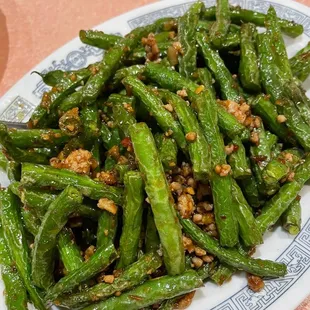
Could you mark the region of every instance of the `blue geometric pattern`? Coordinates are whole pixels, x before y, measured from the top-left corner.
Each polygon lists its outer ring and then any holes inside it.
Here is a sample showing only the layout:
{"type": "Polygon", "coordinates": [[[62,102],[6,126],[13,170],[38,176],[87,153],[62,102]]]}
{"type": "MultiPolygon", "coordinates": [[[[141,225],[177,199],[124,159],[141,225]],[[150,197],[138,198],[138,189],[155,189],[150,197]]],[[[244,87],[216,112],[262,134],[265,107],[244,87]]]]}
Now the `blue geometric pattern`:
{"type": "Polygon", "coordinates": [[[264,289],[260,293],[255,293],[246,286],[235,294],[212,309],[213,310],[262,310],[266,309],[286,292],[310,267],[310,219],[309,219],[299,234],[285,251],[280,255],[276,261],[281,262],[286,264],[288,268],[288,274],[283,278],[266,280],[264,289]]]}
{"type": "Polygon", "coordinates": [[[17,96],[7,107],[2,113],[0,117],[0,120],[4,121],[17,122],[23,122],[27,121],[30,117],[36,106],[36,105],[21,97],[22,96],[17,96]]]}
{"type": "MultiPolygon", "coordinates": [[[[94,56],[98,57],[103,55],[103,50],[98,48],[86,45],[82,45],[79,49],[71,51],[64,59],[58,60],[53,60],[50,65],[40,72],[44,74],[50,71],[55,70],[62,70],[67,71],[80,69],[86,66],[87,62],[87,57],[94,56]]],[[[36,85],[36,86],[32,93],[38,98],[41,99],[44,92],[48,91],[50,89],[41,79],[36,85]]]]}
{"type": "MultiPolygon", "coordinates": [[[[289,246],[279,257],[277,261],[285,263],[288,267],[288,274],[285,278],[277,279],[270,279],[265,281],[265,287],[260,293],[253,293],[248,287],[244,287],[235,294],[212,309],[213,310],[262,310],[266,309],[286,292],[310,267],[310,218],[299,234],[289,246]]],[[[296,10],[283,5],[261,0],[232,0],[231,3],[246,8],[266,13],[270,5],[274,6],[279,17],[293,20],[303,25],[305,34],[310,38],[310,17],[296,10]]],[[[50,65],[41,72],[44,73],[58,69],[67,71],[80,69],[86,65],[90,57],[96,57],[99,59],[103,54],[103,50],[90,46],[84,45],[79,48],[70,52],[62,59],[52,61],[50,65]]],[[[155,11],[135,18],[127,21],[131,29],[149,24],[162,17],[176,17],[182,15],[193,2],[176,5],[155,11]]],[[[0,119],[11,121],[22,121],[27,120],[35,107],[32,103],[21,97],[17,96],[1,115],[0,119]]],[[[37,98],[41,98],[44,92],[50,90],[41,80],[32,92],[37,98]]],[[[215,0],[204,0],[205,6],[211,6],[215,4],[215,0]]]]}

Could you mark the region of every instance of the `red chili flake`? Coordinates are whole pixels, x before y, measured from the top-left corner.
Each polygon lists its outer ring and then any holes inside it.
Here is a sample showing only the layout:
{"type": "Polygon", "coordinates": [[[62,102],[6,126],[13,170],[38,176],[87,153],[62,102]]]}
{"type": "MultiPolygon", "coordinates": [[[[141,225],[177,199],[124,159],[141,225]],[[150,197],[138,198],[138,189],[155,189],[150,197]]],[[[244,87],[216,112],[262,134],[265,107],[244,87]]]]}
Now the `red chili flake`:
{"type": "Polygon", "coordinates": [[[130,138],[129,137],[125,137],[121,142],[121,143],[124,148],[128,148],[128,147],[132,146],[132,143],[130,138]]]}
{"type": "Polygon", "coordinates": [[[238,151],[239,147],[238,145],[234,144],[233,147],[233,152],[234,152],[238,151]]]}

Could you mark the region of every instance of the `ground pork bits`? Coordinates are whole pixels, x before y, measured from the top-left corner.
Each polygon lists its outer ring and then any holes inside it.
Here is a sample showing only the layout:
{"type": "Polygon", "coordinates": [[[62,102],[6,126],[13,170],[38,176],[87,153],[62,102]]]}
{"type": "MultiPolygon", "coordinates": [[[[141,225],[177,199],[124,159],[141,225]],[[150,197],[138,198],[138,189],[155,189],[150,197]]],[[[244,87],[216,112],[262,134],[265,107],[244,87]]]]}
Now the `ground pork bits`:
{"type": "Polygon", "coordinates": [[[155,36],[153,33],[150,33],[147,38],[142,38],[142,44],[143,44],[145,48],[147,60],[148,59],[152,61],[158,59],[160,53],[155,36]]]}
{"type": "Polygon", "coordinates": [[[117,175],[115,171],[102,171],[99,173],[97,173],[96,178],[98,178],[98,180],[107,184],[108,185],[116,185],[118,180],[117,179],[117,175]]]}
{"type": "Polygon", "coordinates": [[[248,283],[249,288],[253,291],[255,292],[259,292],[263,289],[265,285],[263,279],[259,277],[254,275],[249,274],[247,277],[248,283]]]}
{"type": "Polygon", "coordinates": [[[193,199],[191,195],[187,194],[183,194],[178,197],[178,201],[177,205],[181,215],[184,218],[190,218],[190,217],[192,214],[193,213],[195,204],[193,199]]]}
{"type": "Polygon", "coordinates": [[[185,136],[185,137],[188,142],[192,142],[196,141],[197,137],[197,133],[195,132],[188,132],[185,136]]]}
{"type": "Polygon", "coordinates": [[[101,198],[98,203],[97,205],[100,209],[105,210],[113,214],[116,214],[117,212],[117,207],[113,201],[106,198],[101,198]]]}
{"type": "Polygon", "coordinates": [[[217,165],[215,168],[215,172],[221,176],[223,177],[229,175],[231,171],[231,166],[227,164],[223,164],[221,165],[217,165]]]}
{"type": "Polygon", "coordinates": [[[54,167],[59,169],[64,168],[68,169],[80,174],[89,174],[91,170],[95,166],[95,161],[92,156],[91,152],[88,151],[83,149],[77,149],[79,150],[75,150],[69,154],[67,158],[61,160],[58,158],[52,158],[50,161],[50,165],[54,167]]]}

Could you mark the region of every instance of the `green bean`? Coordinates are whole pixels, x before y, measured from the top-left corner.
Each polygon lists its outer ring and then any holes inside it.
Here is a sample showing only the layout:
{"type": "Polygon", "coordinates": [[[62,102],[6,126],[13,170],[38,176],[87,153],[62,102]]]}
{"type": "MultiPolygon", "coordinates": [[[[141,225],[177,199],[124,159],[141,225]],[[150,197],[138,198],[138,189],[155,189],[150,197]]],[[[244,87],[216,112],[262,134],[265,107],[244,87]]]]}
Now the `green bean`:
{"type": "Polygon", "coordinates": [[[264,197],[259,193],[258,189],[258,185],[254,177],[255,176],[251,176],[243,180],[242,178],[240,181],[240,185],[242,189],[242,191],[246,199],[250,205],[251,207],[256,208],[260,207],[264,202],[264,197]]]}
{"type": "Polygon", "coordinates": [[[200,14],[204,7],[204,4],[199,1],[192,5],[184,15],[178,19],[178,39],[181,44],[183,53],[179,57],[179,72],[189,79],[196,70],[197,62],[197,49],[195,39],[196,28],[197,26],[200,14]]]}
{"type": "Polygon", "coordinates": [[[118,176],[118,179],[119,183],[123,183],[124,181],[124,177],[127,172],[132,169],[131,165],[127,164],[117,164],[114,166],[114,170],[117,172],[118,176]]]}
{"type": "Polygon", "coordinates": [[[276,159],[270,161],[264,169],[262,173],[262,177],[266,185],[267,186],[276,184],[283,178],[288,175],[289,171],[290,171],[287,165],[276,159]]]}
{"type": "MultiPolygon", "coordinates": [[[[12,182],[9,187],[12,192],[19,197],[24,205],[34,209],[39,218],[43,218],[43,217],[49,206],[52,202],[56,199],[57,195],[49,190],[31,189],[26,188],[18,182],[12,182]]],[[[71,215],[73,215],[86,217],[94,220],[98,219],[101,214],[101,210],[95,209],[91,206],[87,205],[79,205],[76,212],[71,215]]]]}
{"type": "Polygon", "coordinates": [[[232,276],[236,271],[236,269],[224,263],[225,264],[219,264],[215,269],[211,271],[210,278],[210,279],[218,285],[222,285],[226,282],[230,281],[230,280],[232,276]]]}
{"type": "Polygon", "coordinates": [[[185,101],[178,96],[168,92],[163,93],[166,97],[167,102],[171,104],[178,117],[178,119],[182,126],[184,131],[188,135],[194,135],[192,140],[188,140],[188,147],[191,161],[193,166],[193,170],[195,179],[200,180],[205,180],[210,175],[211,171],[211,158],[210,145],[209,145],[202,129],[199,124],[194,112],[187,104],[185,101]]]}
{"type": "MultiPolygon", "coordinates": [[[[266,14],[250,10],[243,9],[239,6],[232,6],[230,9],[230,14],[231,20],[234,24],[251,23],[255,24],[257,26],[261,27],[265,27],[266,14]]],[[[278,18],[278,22],[280,25],[282,32],[294,38],[302,34],[303,32],[303,27],[301,24],[297,24],[296,22],[278,18]]],[[[204,17],[208,20],[214,20],[215,16],[216,8],[214,7],[208,7],[204,12],[204,17]]]]}
{"type": "MultiPolygon", "coordinates": [[[[265,25],[266,14],[249,10],[243,9],[237,6],[238,7],[232,7],[231,12],[231,18],[233,23],[244,23],[251,22],[257,25],[257,26],[264,27],[265,25]]],[[[296,37],[302,34],[303,32],[303,26],[292,21],[287,20],[283,19],[277,18],[278,23],[284,33],[292,37],[296,37]]]]}
{"type": "Polygon", "coordinates": [[[25,229],[35,237],[39,230],[40,224],[40,222],[36,213],[34,209],[27,206],[23,206],[21,209],[21,214],[23,221],[23,222],[25,229]]]}
{"type": "Polygon", "coordinates": [[[120,94],[111,94],[108,99],[107,101],[110,103],[117,104],[122,103],[122,104],[126,103],[132,105],[133,109],[134,108],[136,101],[135,97],[131,96],[124,95],[120,94]]]}
{"type": "MultiPolygon", "coordinates": [[[[58,236],[57,247],[66,272],[70,272],[80,267],[83,261],[81,255],[81,253],[73,238],[72,239],[73,234],[71,230],[65,227],[60,231],[58,236]]],[[[35,213],[31,212],[32,210],[27,207],[23,207],[21,210],[21,213],[25,227],[34,237],[38,234],[40,228],[41,222],[38,217],[35,213]]]]}
{"type": "Polygon", "coordinates": [[[155,38],[157,43],[160,43],[173,40],[174,39],[176,34],[175,33],[174,31],[164,31],[160,32],[156,34],[155,33],[155,38]]]}
{"type": "Polygon", "coordinates": [[[153,32],[162,26],[163,22],[159,19],[156,23],[144,27],[136,28],[131,32],[117,44],[112,48],[106,52],[102,61],[98,66],[98,70],[95,75],[91,76],[83,88],[81,101],[87,103],[92,102],[97,99],[98,95],[100,94],[101,90],[113,73],[116,71],[120,64],[122,59],[126,56],[133,47],[135,47],[141,38],[148,35],[151,32],[153,32]]]}
{"type": "Polygon", "coordinates": [[[222,98],[230,100],[237,102],[241,99],[237,90],[236,83],[231,74],[225,65],[222,59],[217,51],[211,49],[210,45],[206,40],[206,36],[202,33],[197,33],[196,36],[197,42],[201,48],[203,56],[208,67],[213,74],[216,81],[220,84],[222,98]]]}
{"type": "Polygon", "coordinates": [[[100,139],[95,139],[93,142],[93,144],[91,150],[92,156],[95,161],[94,165],[96,166],[94,167],[93,168],[92,175],[95,176],[101,171],[101,143],[100,139]]]}
{"type": "Polygon", "coordinates": [[[240,235],[245,245],[246,246],[250,246],[262,244],[263,242],[262,236],[258,225],[253,215],[251,208],[244,197],[242,192],[237,183],[233,179],[232,186],[232,193],[234,201],[234,204],[233,204],[235,215],[237,219],[239,226],[240,235]]]}
{"type": "Polygon", "coordinates": [[[40,310],[44,310],[46,309],[43,301],[39,293],[33,284],[31,277],[31,269],[28,245],[26,240],[21,218],[19,213],[20,205],[17,197],[9,190],[0,191],[1,218],[4,235],[7,245],[11,252],[11,256],[29,294],[31,300],[36,308],[40,310]]]}
{"type": "MultiPolygon", "coordinates": [[[[198,31],[204,31],[208,33],[209,33],[210,30],[214,22],[213,21],[201,20],[201,18],[198,22],[196,29],[198,31]]],[[[208,8],[207,9],[208,11],[208,8]]]]}
{"type": "Polygon", "coordinates": [[[57,240],[57,236],[66,223],[70,214],[76,210],[76,206],[82,202],[82,196],[78,190],[73,187],[68,186],[54,201],[49,207],[43,219],[38,233],[35,238],[32,262],[32,277],[36,286],[47,289],[54,283],[53,274],[54,256],[57,240]],[[63,208],[58,208],[60,204],[63,208]]]}
{"type": "Polygon", "coordinates": [[[56,112],[59,106],[64,99],[73,92],[76,88],[84,83],[90,76],[93,69],[97,65],[92,65],[85,69],[84,68],[83,74],[78,75],[74,74],[67,79],[67,83],[55,86],[49,92],[45,92],[43,96],[40,104],[34,111],[28,123],[28,127],[33,128],[45,128],[52,124],[55,120],[56,112]]]}
{"type": "Polygon", "coordinates": [[[40,73],[35,71],[31,72],[34,73],[39,74],[42,78],[44,83],[52,87],[67,87],[71,85],[74,81],[82,79],[87,79],[91,73],[91,69],[94,65],[91,65],[86,68],[78,69],[80,70],[66,71],[58,70],[50,71],[46,73],[40,73]]]}
{"type": "Polygon", "coordinates": [[[219,104],[218,105],[218,124],[222,133],[232,139],[233,139],[238,136],[243,140],[241,141],[245,141],[249,140],[250,136],[250,132],[243,124],[239,123],[235,116],[227,112],[224,107],[219,104]]]}
{"type": "Polygon", "coordinates": [[[176,144],[175,140],[165,136],[164,134],[158,133],[154,136],[156,144],[158,150],[159,156],[163,165],[164,169],[166,172],[171,171],[171,169],[175,167],[177,163],[178,148],[176,144]]]}
{"type": "Polygon", "coordinates": [[[275,57],[271,45],[272,44],[270,36],[266,33],[256,35],[256,44],[259,58],[260,68],[260,73],[261,83],[267,95],[270,95],[273,102],[282,97],[283,93],[283,86],[281,82],[281,73],[280,69],[276,66],[275,57]]]}
{"type": "Polygon", "coordinates": [[[129,136],[129,129],[130,125],[131,125],[137,122],[136,121],[134,117],[134,115],[127,110],[125,108],[123,104],[123,103],[118,102],[113,104],[113,118],[116,124],[121,130],[124,134],[126,138],[127,137],[129,136]]]}
{"type": "Polygon", "coordinates": [[[42,79],[45,84],[52,87],[56,86],[58,84],[62,83],[63,80],[67,80],[66,79],[68,73],[61,70],[54,70],[46,73],[41,73],[37,71],[32,71],[31,74],[33,74],[34,73],[39,75],[42,79]]]}
{"type": "Polygon", "coordinates": [[[271,226],[277,222],[277,221],[283,213],[289,206],[296,197],[298,193],[302,187],[297,181],[292,181],[294,182],[287,183],[282,186],[276,195],[271,198],[263,207],[260,215],[256,219],[263,234],[270,226],[271,226]]]}
{"type": "Polygon", "coordinates": [[[290,60],[292,60],[296,57],[304,54],[305,53],[309,52],[310,50],[310,42],[308,42],[306,46],[305,46],[296,53],[290,60]]]}
{"type": "Polygon", "coordinates": [[[198,86],[197,84],[188,78],[184,77],[175,71],[174,70],[170,70],[166,67],[160,64],[149,62],[145,68],[145,75],[151,80],[159,84],[162,88],[167,89],[173,92],[177,92],[179,90],[183,88],[187,90],[188,89],[195,91],[198,86]]]}
{"type": "Polygon", "coordinates": [[[77,207],[76,212],[75,212],[70,216],[73,217],[85,217],[90,219],[96,221],[98,220],[102,212],[102,211],[97,209],[90,205],[86,204],[82,204],[77,207]]]}
{"type": "Polygon", "coordinates": [[[5,152],[1,147],[0,150],[0,170],[4,172],[8,177],[10,181],[15,181],[20,180],[20,165],[19,163],[14,161],[15,160],[9,160],[4,153],[5,152]]]}
{"type": "Polygon", "coordinates": [[[228,160],[228,162],[232,168],[233,176],[236,179],[242,179],[247,178],[252,175],[252,174],[249,162],[246,156],[246,151],[244,146],[240,138],[237,135],[231,142],[234,148],[233,152],[229,155],[228,160]]]}
{"type": "Polygon", "coordinates": [[[290,64],[293,75],[298,78],[302,82],[306,80],[310,73],[310,43],[308,42],[307,46],[302,49],[296,53],[296,55],[289,59],[290,64]]]}
{"type": "Polygon", "coordinates": [[[45,299],[48,300],[55,301],[58,296],[67,292],[73,289],[81,283],[81,282],[89,280],[97,274],[106,269],[118,256],[114,247],[111,243],[109,246],[105,248],[101,247],[86,261],[77,269],[71,272],[60,280],[56,285],[50,288],[47,294],[45,299]]]}
{"type": "Polygon", "coordinates": [[[295,171],[294,179],[302,185],[303,185],[307,182],[309,178],[310,166],[310,155],[308,154],[307,154],[302,162],[303,163],[299,165],[295,171]]]}
{"type": "Polygon", "coordinates": [[[216,20],[212,26],[209,33],[210,37],[210,40],[216,49],[220,49],[222,46],[228,32],[230,24],[230,16],[229,1],[227,0],[217,0],[216,10],[215,12],[216,20]]]}
{"type": "Polygon", "coordinates": [[[305,123],[296,107],[292,101],[288,99],[282,99],[276,101],[278,113],[284,115],[286,119],[286,124],[290,131],[293,132],[299,144],[305,148],[305,150],[310,150],[310,127],[305,123]]]}
{"type": "Polygon", "coordinates": [[[239,74],[242,86],[246,90],[250,92],[259,92],[261,88],[260,85],[259,72],[258,63],[258,59],[256,53],[255,41],[256,31],[256,27],[252,24],[248,23],[241,26],[241,33],[240,37],[241,39],[240,57],[239,74]]]}
{"type": "Polygon", "coordinates": [[[82,106],[81,105],[81,103],[82,89],[80,89],[68,95],[67,97],[63,99],[59,105],[57,110],[59,115],[63,115],[66,112],[74,108],[82,106]]]}
{"type": "Polygon", "coordinates": [[[102,248],[106,247],[111,243],[113,243],[116,235],[118,224],[118,216],[117,214],[115,215],[105,210],[103,210],[98,220],[97,237],[97,248],[104,247],[102,248]]]}
{"type": "Polygon", "coordinates": [[[165,132],[172,131],[172,136],[176,141],[179,147],[184,151],[186,147],[186,141],[183,132],[179,123],[175,121],[171,113],[166,110],[163,105],[162,101],[151,91],[138,79],[132,76],[126,77],[123,83],[131,87],[133,92],[134,96],[138,97],[144,104],[152,115],[156,118],[156,120],[161,128],[165,132]]]}
{"type": "Polygon", "coordinates": [[[286,141],[294,145],[297,143],[294,138],[284,123],[278,123],[278,115],[276,106],[271,103],[267,95],[260,94],[248,101],[252,109],[255,114],[260,116],[264,122],[268,127],[272,133],[276,134],[281,140],[286,141]]]}
{"type": "Polygon", "coordinates": [[[189,270],[178,276],[165,276],[150,280],[132,290],[125,293],[118,297],[113,297],[103,302],[86,307],[85,310],[109,310],[107,309],[121,310],[125,309],[132,310],[141,309],[155,303],[159,303],[166,299],[172,298],[189,292],[201,286],[202,286],[202,281],[196,272],[192,270],[189,270]]]}
{"type": "Polygon", "coordinates": [[[144,73],[145,67],[144,65],[138,65],[140,64],[136,65],[133,65],[129,67],[125,67],[120,69],[116,71],[115,75],[113,76],[112,85],[111,84],[112,88],[114,88],[120,86],[123,79],[128,76],[137,76],[139,77],[144,73]]]}
{"type": "Polygon", "coordinates": [[[300,162],[301,158],[304,155],[297,149],[288,149],[278,154],[278,155],[273,159],[268,163],[263,172],[263,178],[265,183],[268,184],[276,183],[285,177],[289,176],[290,173],[293,172],[296,167],[300,162]]]}
{"type": "Polygon", "coordinates": [[[139,172],[133,171],[129,171],[125,176],[124,180],[125,190],[124,194],[123,215],[123,227],[121,236],[120,240],[120,244],[119,248],[120,256],[117,266],[117,268],[124,268],[136,261],[137,257],[139,243],[141,231],[143,210],[144,194],[143,181],[141,176],[139,172]]]}
{"type": "Polygon", "coordinates": [[[100,134],[99,123],[99,116],[98,111],[97,102],[90,104],[83,107],[81,111],[81,119],[83,126],[83,138],[86,142],[88,145],[92,145],[94,139],[98,138],[99,134],[100,134]]]}
{"type": "MultiPolygon", "coordinates": [[[[222,42],[221,48],[219,49],[228,51],[231,50],[235,50],[240,47],[240,26],[230,24],[229,30],[225,38],[222,42]]],[[[210,21],[200,20],[198,23],[197,27],[197,31],[205,32],[209,34],[211,28],[213,24],[214,23],[210,21]]]]}
{"type": "Polygon", "coordinates": [[[299,112],[300,115],[304,121],[305,122],[310,126],[310,101],[308,97],[305,94],[304,90],[303,90],[297,85],[295,81],[291,81],[286,83],[283,85],[283,92],[286,97],[291,99],[294,102],[295,106],[299,112]]]}
{"type": "Polygon", "coordinates": [[[42,148],[58,146],[62,146],[69,141],[70,137],[64,134],[61,130],[55,129],[34,129],[30,130],[16,129],[9,129],[8,134],[13,145],[19,148],[25,149],[30,148],[42,148]]]}
{"type": "Polygon", "coordinates": [[[118,128],[112,128],[110,129],[103,121],[101,124],[100,133],[103,144],[106,150],[110,150],[113,146],[121,144],[120,143],[120,137],[118,128]]]}
{"type": "Polygon", "coordinates": [[[34,189],[36,190],[26,189],[18,182],[12,182],[9,187],[12,192],[20,198],[22,203],[27,206],[32,207],[30,208],[36,209],[37,214],[42,214],[44,215],[49,205],[54,201],[57,196],[57,195],[50,191],[42,190],[34,189]]]}
{"type": "Polygon", "coordinates": [[[211,158],[212,166],[210,183],[213,196],[215,219],[217,227],[219,232],[221,245],[231,247],[235,245],[238,241],[238,225],[232,209],[232,202],[231,185],[232,179],[229,174],[220,175],[220,172],[216,172],[217,168],[225,167],[226,163],[226,156],[223,138],[219,130],[218,124],[217,105],[215,97],[211,91],[205,91],[200,94],[193,97],[193,104],[197,112],[199,120],[207,141],[210,146],[211,144],[211,158]]]}
{"type": "Polygon", "coordinates": [[[8,247],[4,236],[2,227],[0,227],[0,263],[2,280],[3,280],[5,288],[5,302],[8,310],[27,310],[27,292],[18,271],[14,267],[14,262],[11,257],[10,251],[8,247]]]}
{"type": "Polygon", "coordinates": [[[151,252],[144,255],[136,262],[127,267],[121,274],[120,276],[116,278],[112,284],[100,283],[82,292],[68,296],[66,295],[57,300],[57,303],[70,308],[78,306],[86,306],[87,304],[91,304],[94,300],[98,301],[106,299],[111,296],[117,292],[121,292],[125,290],[129,290],[140,284],[144,280],[148,278],[148,275],[152,273],[162,265],[162,261],[159,255],[155,252],[151,252]]]}
{"type": "Polygon", "coordinates": [[[213,263],[209,264],[205,264],[197,269],[197,272],[200,277],[203,281],[207,280],[210,276],[211,273],[214,268],[215,264],[213,263]]]}
{"type": "MultiPolygon", "coordinates": [[[[191,90],[193,93],[199,86],[189,79],[185,78],[175,71],[170,70],[165,67],[161,65],[150,62],[146,67],[145,73],[147,77],[157,83],[163,88],[169,89],[170,91],[175,92],[183,88],[187,90],[191,90]]],[[[235,135],[239,135],[245,133],[245,136],[248,140],[249,133],[245,126],[239,123],[235,117],[227,112],[224,108],[218,105],[218,110],[219,124],[221,131],[225,132],[228,136],[233,138],[235,135]]]]}
{"type": "Polygon", "coordinates": [[[160,245],[160,243],[157,229],[154,221],[154,217],[151,208],[148,208],[147,213],[147,219],[145,237],[145,252],[147,253],[158,249],[160,245]]]}
{"type": "Polygon", "coordinates": [[[57,247],[59,252],[60,258],[64,265],[65,271],[67,273],[69,273],[81,267],[83,263],[83,261],[80,250],[76,243],[75,244],[74,236],[72,230],[65,227],[64,227],[58,236],[58,240],[57,247]]]}
{"type": "Polygon", "coordinates": [[[296,198],[290,205],[287,210],[283,213],[281,217],[282,227],[286,230],[292,235],[295,235],[299,233],[301,228],[301,210],[300,199],[296,198]]]}
{"type": "Polygon", "coordinates": [[[20,162],[27,161],[25,162],[42,163],[48,163],[49,159],[46,155],[29,151],[30,150],[24,150],[17,147],[13,145],[12,140],[10,136],[7,128],[5,124],[1,123],[0,124],[0,144],[5,148],[8,155],[13,158],[14,161],[20,162]]]}
{"type": "Polygon", "coordinates": [[[116,35],[108,34],[104,33],[103,31],[93,30],[80,30],[79,35],[81,41],[85,44],[97,47],[103,49],[107,50],[113,47],[114,47],[115,44],[119,43],[122,38],[122,37],[116,35]]]}
{"type": "Polygon", "coordinates": [[[308,155],[305,160],[303,164],[299,165],[295,173],[294,180],[291,182],[285,184],[280,188],[279,192],[268,201],[264,206],[260,214],[257,218],[257,222],[259,223],[261,231],[264,233],[271,225],[275,224],[280,217],[287,209],[296,197],[298,193],[301,189],[306,181],[310,178],[310,172],[309,168],[310,162],[310,156],[308,155]]]}
{"type": "Polygon", "coordinates": [[[200,228],[189,219],[180,219],[182,225],[184,230],[191,238],[191,239],[197,243],[197,245],[204,249],[209,253],[215,255],[222,263],[226,263],[228,265],[255,275],[261,276],[274,277],[282,277],[286,274],[287,270],[286,266],[282,263],[278,263],[268,260],[256,259],[249,257],[244,256],[239,253],[237,249],[233,248],[228,248],[220,247],[219,242],[200,229],[200,228]]]}
{"type": "Polygon", "coordinates": [[[262,174],[263,170],[271,159],[272,151],[273,147],[277,141],[277,137],[269,132],[264,130],[262,123],[261,126],[254,131],[258,135],[259,145],[251,146],[250,149],[251,159],[253,172],[255,177],[258,184],[258,189],[261,194],[271,195],[275,193],[278,189],[278,184],[265,184],[263,178],[262,174]]]}
{"type": "Polygon", "coordinates": [[[287,79],[292,79],[292,73],[290,65],[288,58],[285,44],[282,35],[280,25],[278,21],[277,15],[274,7],[270,6],[268,10],[268,14],[266,16],[266,20],[265,24],[267,28],[267,34],[271,37],[272,47],[273,51],[275,55],[275,62],[281,71],[283,77],[287,79]]]}
{"type": "Polygon", "coordinates": [[[169,274],[179,274],[183,272],[185,267],[185,263],[184,252],[181,234],[181,228],[178,222],[171,193],[169,189],[162,165],[161,164],[156,148],[154,139],[147,125],[143,123],[139,123],[131,126],[130,129],[130,135],[133,145],[134,150],[139,167],[145,182],[145,189],[149,199],[152,209],[156,226],[157,227],[163,249],[165,266],[169,274]]]}
{"type": "Polygon", "coordinates": [[[26,188],[33,186],[42,187],[47,186],[51,186],[55,189],[62,190],[66,188],[67,184],[71,184],[80,190],[82,194],[92,199],[97,200],[104,197],[112,200],[118,203],[122,203],[122,189],[112,186],[108,186],[103,183],[92,180],[88,176],[80,175],[72,171],[64,169],[57,169],[49,166],[39,165],[35,165],[28,163],[22,163],[22,173],[21,184],[26,188]]]}
{"type": "Polygon", "coordinates": [[[203,85],[204,85],[205,88],[210,89],[215,93],[215,89],[214,89],[213,85],[215,82],[210,71],[209,72],[208,68],[200,68],[197,70],[199,82],[203,85]]]}
{"type": "MultiPolygon", "coordinates": [[[[148,54],[145,49],[145,47],[136,47],[128,57],[128,61],[131,62],[139,62],[148,59],[148,54]]],[[[164,42],[156,44],[159,51],[159,56],[162,57],[162,58],[167,56],[167,49],[171,46],[171,42],[164,42]]]]}

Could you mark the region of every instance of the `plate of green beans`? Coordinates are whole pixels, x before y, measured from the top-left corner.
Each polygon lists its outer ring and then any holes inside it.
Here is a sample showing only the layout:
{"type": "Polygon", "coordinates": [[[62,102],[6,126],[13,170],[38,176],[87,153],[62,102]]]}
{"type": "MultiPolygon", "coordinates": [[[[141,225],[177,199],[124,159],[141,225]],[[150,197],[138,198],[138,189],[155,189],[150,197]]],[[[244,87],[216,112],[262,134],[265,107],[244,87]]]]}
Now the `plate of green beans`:
{"type": "Polygon", "coordinates": [[[294,309],[310,293],[306,285],[310,279],[310,202],[308,181],[310,176],[310,100],[307,96],[310,70],[310,10],[290,1],[238,1],[219,0],[202,2],[170,1],[157,3],[125,14],[99,26],[94,30],[80,30],[79,37],[51,55],[20,81],[1,99],[0,118],[0,260],[3,294],[0,309],[26,310],[28,306],[39,310],[50,309],[121,310],[152,309],[294,309]]]}

